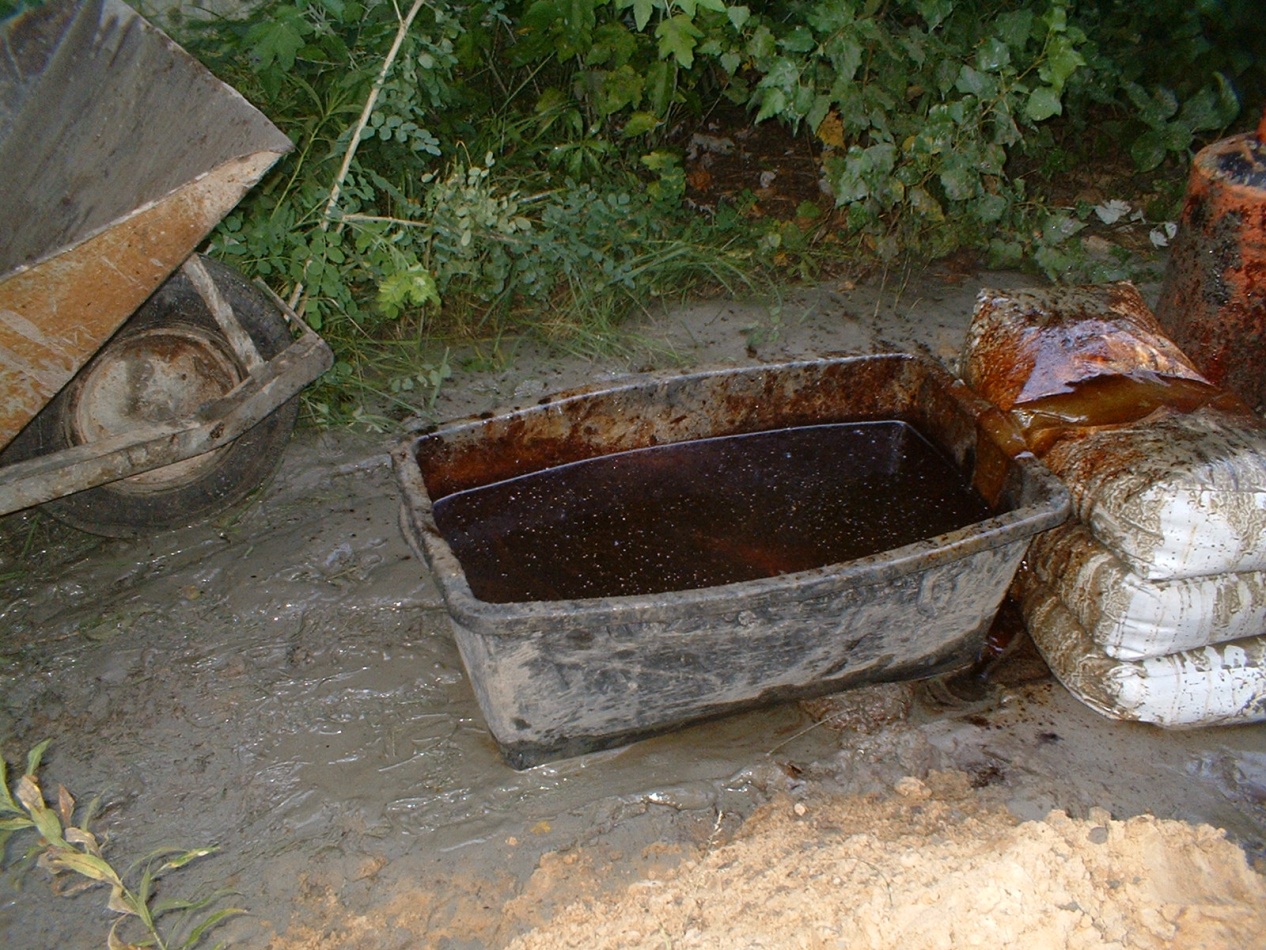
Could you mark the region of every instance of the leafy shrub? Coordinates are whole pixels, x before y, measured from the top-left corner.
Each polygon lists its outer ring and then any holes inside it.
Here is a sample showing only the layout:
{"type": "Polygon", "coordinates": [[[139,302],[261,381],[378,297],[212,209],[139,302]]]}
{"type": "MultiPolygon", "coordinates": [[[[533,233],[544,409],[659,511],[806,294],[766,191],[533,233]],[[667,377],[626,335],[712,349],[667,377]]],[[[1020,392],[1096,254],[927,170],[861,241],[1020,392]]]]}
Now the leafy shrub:
{"type": "Polygon", "coordinates": [[[1011,150],[1023,142],[1026,131],[1062,112],[1062,94],[1071,75],[1086,62],[1080,50],[1087,37],[1068,23],[1066,6],[1054,1],[1043,13],[1033,4],[996,13],[997,4],[944,0],[913,0],[890,4],[884,17],[851,0],[814,4],[799,26],[779,38],[767,29],[752,37],[753,64],[761,76],[752,93],[760,117],[778,117],[807,124],[828,149],[824,165],[838,204],[847,209],[850,226],[873,235],[872,247],[886,258],[911,249],[939,256],[962,244],[981,245],[996,231],[1015,225],[1026,200],[1025,182],[1006,173],[1011,150]]]}
{"type": "Polygon", "coordinates": [[[1250,0],[1161,0],[1146,6],[1091,0],[792,0],[752,5],[706,0],[437,0],[403,9],[385,0],[266,0],[243,20],[188,26],[180,38],[294,137],[298,147],[216,232],[213,249],[285,290],[346,357],[367,341],[421,341],[436,333],[494,333],[519,324],[574,334],[588,318],[605,325],[655,292],[701,280],[756,280],[776,264],[812,274],[816,246],[779,225],[729,213],[703,220],[686,206],[679,128],[726,102],[748,110],[754,122],[777,121],[815,139],[847,248],[885,261],[911,253],[934,257],[964,246],[988,251],[994,263],[1031,263],[1055,276],[1070,267],[1069,239],[1080,227],[1078,215],[1045,199],[1047,180],[1109,149],[1125,148],[1140,170],[1181,167],[1202,136],[1216,136],[1265,85],[1250,0]]]}

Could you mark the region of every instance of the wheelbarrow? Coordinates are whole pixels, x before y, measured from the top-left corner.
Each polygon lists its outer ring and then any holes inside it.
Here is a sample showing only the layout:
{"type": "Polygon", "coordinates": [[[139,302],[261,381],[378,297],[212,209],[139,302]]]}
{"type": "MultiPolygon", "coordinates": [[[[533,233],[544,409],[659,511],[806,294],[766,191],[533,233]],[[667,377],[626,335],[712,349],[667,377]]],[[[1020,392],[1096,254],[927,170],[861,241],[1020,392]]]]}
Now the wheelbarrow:
{"type": "Polygon", "coordinates": [[[293,144],[264,116],[120,0],[53,0],[0,24],[0,418],[0,514],[44,504],[56,517],[98,534],[129,536],[195,523],[242,501],[271,475],[294,425],[300,390],[332,365],[331,350],[285,304],[224,265],[194,252],[198,244],[293,144]]]}

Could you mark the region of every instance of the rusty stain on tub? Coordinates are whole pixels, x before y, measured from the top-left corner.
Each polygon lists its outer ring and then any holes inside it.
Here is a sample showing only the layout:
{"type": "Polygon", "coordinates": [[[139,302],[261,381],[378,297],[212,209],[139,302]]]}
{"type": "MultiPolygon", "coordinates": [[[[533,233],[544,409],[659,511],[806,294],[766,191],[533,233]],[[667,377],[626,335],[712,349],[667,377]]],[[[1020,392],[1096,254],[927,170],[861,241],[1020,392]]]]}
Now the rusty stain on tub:
{"type": "Polygon", "coordinates": [[[881,393],[892,383],[893,368],[882,366],[846,375],[840,367],[828,366],[820,377],[807,382],[770,373],[738,392],[725,392],[719,400],[699,402],[671,378],[662,384],[666,414],[647,419],[623,412],[618,399],[599,402],[582,398],[587,390],[555,395],[549,403],[508,415],[485,414],[443,439],[422,438],[417,445],[417,461],[426,478],[433,500],[476,485],[483,485],[616,451],[631,450],[708,434],[739,434],[830,421],[854,421],[883,414],[881,393]],[[845,385],[849,388],[852,411],[848,420],[823,414],[839,402],[838,390],[845,385]]]}

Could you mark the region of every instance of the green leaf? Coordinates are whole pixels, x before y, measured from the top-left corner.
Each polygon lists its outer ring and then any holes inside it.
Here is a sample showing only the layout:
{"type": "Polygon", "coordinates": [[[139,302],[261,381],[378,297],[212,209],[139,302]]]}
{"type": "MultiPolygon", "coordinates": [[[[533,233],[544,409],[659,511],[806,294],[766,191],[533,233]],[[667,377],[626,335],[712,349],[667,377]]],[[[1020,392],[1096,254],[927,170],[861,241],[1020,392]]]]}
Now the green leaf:
{"type": "Polygon", "coordinates": [[[915,6],[919,14],[926,22],[929,30],[935,30],[952,13],[954,6],[953,0],[918,0],[915,6]]]}
{"type": "Polygon", "coordinates": [[[534,107],[534,112],[540,116],[564,108],[569,102],[567,95],[561,90],[556,87],[549,87],[544,90],[538,98],[534,107]]]}
{"type": "Polygon", "coordinates": [[[247,913],[243,908],[227,908],[210,915],[190,932],[189,937],[181,944],[181,948],[193,948],[199,943],[205,934],[228,918],[247,913]]]}
{"type": "Polygon", "coordinates": [[[320,331],[323,327],[325,323],[323,312],[323,308],[320,302],[309,299],[305,308],[302,314],[305,322],[315,331],[320,331]]]}
{"type": "Polygon", "coordinates": [[[564,14],[563,19],[569,31],[576,33],[589,34],[596,24],[595,5],[597,0],[562,0],[564,14]]]}
{"type": "Polygon", "coordinates": [[[998,37],[1014,50],[1018,52],[1023,50],[1027,44],[1032,32],[1034,16],[1032,10],[1022,9],[999,14],[995,22],[998,37]]]}
{"type": "Polygon", "coordinates": [[[197,909],[197,904],[191,900],[176,898],[167,898],[153,902],[151,906],[151,916],[156,919],[173,912],[197,909]]]}
{"type": "Polygon", "coordinates": [[[824,51],[829,58],[835,74],[836,78],[850,81],[854,79],[864,59],[864,50],[860,42],[850,36],[841,35],[832,38],[825,44],[824,51]]]}
{"type": "Polygon", "coordinates": [[[1024,253],[1023,247],[1018,241],[999,238],[991,238],[988,249],[988,263],[991,268],[1002,269],[1013,268],[1022,261],[1024,253]]]}
{"type": "Polygon", "coordinates": [[[679,166],[680,162],[679,157],[671,152],[656,150],[641,157],[640,163],[650,170],[658,173],[679,166]]]}
{"type": "Polygon", "coordinates": [[[991,76],[964,64],[961,69],[954,87],[959,91],[966,94],[973,95],[981,99],[991,99],[997,91],[997,81],[991,76]]]}
{"type": "Polygon", "coordinates": [[[758,63],[771,56],[776,55],[777,49],[777,40],[768,26],[761,24],[753,33],[746,44],[746,51],[749,56],[758,63]]]}
{"type": "Polygon", "coordinates": [[[562,17],[563,13],[557,5],[549,0],[534,0],[519,17],[520,28],[531,31],[547,31],[556,21],[562,17]]]}
{"type": "Polygon", "coordinates": [[[197,859],[215,853],[217,849],[213,847],[204,847],[182,852],[167,860],[162,864],[160,871],[166,871],[180,868],[197,859]]]}
{"type": "Polygon", "coordinates": [[[976,62],[979,69],[986,72],[996,72],[1009,65],[1011,61],[1011,52],[1007,43],[996,37],[987,37],[977,49],[976,62]]]}
{"type": "Polygon", "coordinates": [[[650,64],[646,71],[646,83],[645,92],[647,103],[657,116],[665,116],[672,105],[678,71],[676,63],[665,60],[659,60],[650,64]]]}
{"type": "Polygon", "coordinates": [[[1040,86],[1032,91],[1025,107],[1025,113],[1028,118],[1036,122],[1061,114],[1062,106],[1059,93],[1049,86],[1040,86]]]}
{"type": "Polygon", "coordinates": [[[1045,245],[1041,245],[1034,250],[1033,259],[1046,276],[1053,281],[1058,281],[1073,268],[1076,262],[1072,255],[1056,247],[1045,245]]]}
{"type": "Polygon", "coordinates": [[[1043,80],[1057,91],[1062,90],[1067,80],[1080,66],[1085,65],[1085,60],[1067,35],[1058,35],[1051,40],[1048,47],[1046,61],[1039,70],[1039,74],[1043,80]]]}
{"type": "Polygon", "coordinates": [[[87,878],[103,883],[116,884],[120,881],[117,874],[105,860],[96,856],[65,849],[51,856],[48,863],[56,870],[68,870],[87,878]]]}
{"type": "Polygon", "coordinates": [[[755,119],[757,124],[769,118],[782,114],[787,106],[787,95],[779,88],[764,89],[760,108],[755,119]]]}
{"type": "Polygon", "coordinates": [[[800,54],[807,53],[815,49],[817,44],[813,34],[809,29],[803,26],[798,26],[778,41],[780,48],[789,53],[800,54]]]}
{"type": "Polygon", "coordinates": [[[1138,137],[1130,146],[1130,153],[1139,171],[1145,172],[1156,168],[1163,162],[1171,150],[1173,142],[1173,133],[1171,129],[1150,129],[1138,137]]]}
{"type": "Polygon", "coordinates": [[[1229,83],[1221,73],[1216,73],[1215,77],[1217,81],[1217,90],[1211,85],[1205,86],[1183,104],[1176,121],[1193,132],[1219,130],[1225,127],[1239,113],[1239,101],[1229,83]]]}
{"type": "Polygon", "coordinates": [[[275,64],[285,73],[293,69],[297,53],[303,48],[309,27],[298,10],[290,6],[282,6],[271,12],[269,17],[258,22],[247,31],[244,39],[258,63],[258,71],[263,72],[275,64]]]}
{"type": "Polygon", "coordinates": [[[947,156],[941,168],[939,178],[947,198],[953,201],[961,201],[974,197],[979,191],[979,175],[970,156],[957,152],[947,156]]]}
{"type": "Polygon", "coordinates": [[[644,111],[632,113],[622,129],[622,136],[627,138],[651,132],[661,124],[661,120],[653,113],[644,111]]]}
{"type": "Polygon", "coordinates": [[[1069,238],[1085,228],[1085,224],[1078,221],[1067,213],[1057,212],[1048,215],[1042,223],[1041,239],[1046,245],[1051,247],[1064,243],[1069,238]]]}
{"type": "Polygon", "coordinates": [[[625,65],[614,71],[607,74],[603,79],[597,101],[597,109],[600,115],[609,116],[627,107],[639,105],[642,98],[644,87],[644,77],[631,66],[625,65]]]}
{"type": "Polygon", "coordinates": [[[792,114],[797,120],[809,114],[819,102],[819,98],[811,86],[802,85],[795,88],[791,102],[791,108],[792,114]]]}
{"type": "Polygon", "coordinates": [[[944,220],[944,211],[939,202],[922,187],[913,187],[907,194],[907,200],[910,206],[919,216],[929,220],[938,221],[944,220]]]}
{"type": "Polygon", "coordinates": [[[1002,195],[984,194],[971,203],[971,209],[978,220],[987,223],[993,223],[999,221],[1005,213],[1010,205],[1008,199],[1002,195]]]}
{"type": "Polygon", "coordinates": [[[0,755],[0,810],[11,812],[18,812],[19,809],[10,792],[8,785],[7,764],[0,755]]]}
{"type": "Polygon", "coordinates": [[[634,20],[636,28],[639,32],[644,31],[654,10],[654,0],[633,0],[632,6],[634,11],[634,20]]]}
{"type": "Polygon", "coordinates": [[[1043,18],[1043,22],[1047,23],[1048,29],[1051,33],[1064,33],[1067,29],[1067,11],[1061,0],[1056,0],[1043,18]]]}
{"type": "Polygon", "coordinates": [[[735,30],[741,30],[748,21],[750,17],[750,10],[747,6],[739,5],[726,7],[726,11],[727,17],[735,30]]]}
{"type": "Polygon", "coordinates": [[[808,108],[804,110],[805,119],[807,127],[816,133],[820,128],[822,123],[830,111],[832,104],[830,97],[826,95],[816,95],[808,108]]]}
{"type": "Polygon", "coordinates": [[[389,275],[379,283],[377,298],[379,305],[389,317],[399,316],[405,306],[410,304],[417,307],[423,307],[430,303],[440,306],[441,300],[434,276],[420,264],[414,264],[408,268],[389,275]]]}
{"type": "Polygon", "coordinates": [[[25,775],[34,776],[37,772],[40,766],[44,754],[51,743],[52,739],[45,739],[29,751],[28,755],[25,775]]]}
{"type": "Polygon", "coordinates": [[[662,20],[657,27],[655,33],[658,40],[658,48],[661,59],[673,59],[681,68],[688,69],[693,65],[695,48],[702,33],[689,18],[682,14],[677,14],[670,18],[662,20]]]}
{"type": "Polygon", "coordinates": [[[587,65],[594,66],[606,65],[615,68],[628,64],[638,52],[640,41],[638,36],[632,32],[622,23],[608,23],[600,26],[594,31],[593,45],[584,58],[587,65]]]}
{"type": "Polygon", "coordinates": [[[151,916],[156,919],[170,913],[180,911],[198,911],[209,907],[230,896],[237,896],[237,892],[227,889],[220,889],[211,893],[189,900],[173,898],[168,898],[156,901],[151,904],[151,916]]]}
{"type": "Polygon", "coordinates": [[[1136,83],[1129,83],[1124,87],[1127,95],[1138,111],[1140,119],[1146,124],[1154,128],[1159,128],[1179,111],[1179,99],[1173,91],[1164,87],[1157,87],[1150,94],[1141,86],[1136,83]]]}

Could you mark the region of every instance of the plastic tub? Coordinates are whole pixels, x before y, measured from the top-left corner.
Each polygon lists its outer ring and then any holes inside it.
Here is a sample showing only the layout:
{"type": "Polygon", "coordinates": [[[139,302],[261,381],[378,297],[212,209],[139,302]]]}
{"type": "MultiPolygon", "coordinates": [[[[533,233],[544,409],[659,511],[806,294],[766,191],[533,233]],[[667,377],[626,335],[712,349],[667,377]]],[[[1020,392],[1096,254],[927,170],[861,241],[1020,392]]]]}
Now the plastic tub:
{"type": "Polygon", "coordinates": [[[967,665],[980,654],[985,634],[1033,535],[1065,520],[1070,505],[1064,487],[1028,454],[1003,416],[931,360],[898,353],[634,378],[618,385],[546,398],[539,405],[448,425],[407,439],[392,454],[402,494],[402,525],[406,538],[433,571],[445,599],[460,652],[487,725],[509,763],[517,768],[626,743],[695,721],[770,703],[817,695],[867,683],[934,676],[967,665]],[[462,565],[434,521],[433,503],[446,496],[565,464],[651,446],[776,429],[867,420],[904,420],[945,453],[990,506],[989,517],[960,529],[858,559],[772,577],[666,593],[491,604],[474,596],[462,565]]]}

